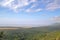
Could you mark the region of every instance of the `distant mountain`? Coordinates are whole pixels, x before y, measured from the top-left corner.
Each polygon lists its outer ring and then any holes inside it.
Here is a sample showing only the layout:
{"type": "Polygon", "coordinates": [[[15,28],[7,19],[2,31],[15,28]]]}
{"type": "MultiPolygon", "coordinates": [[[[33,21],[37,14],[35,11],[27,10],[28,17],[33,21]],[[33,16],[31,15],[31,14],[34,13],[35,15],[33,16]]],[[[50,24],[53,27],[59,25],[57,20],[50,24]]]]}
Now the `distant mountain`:
{"type": "Polygon", "coordinates": [[[60,26],[60,23],[55,23],[50,26],[60,26]]]}
{"type": "Polygon", "coordinates": [[[54,24],[47,26],[35,27],[31,28],[34,30],[36,30],[39,31],[37,30],[44,31],[51,31],[60,30],[60,23],[54,23],[54,24]]]}
{"type": "Polygon", "coordinates": [[[34,31],[32,30],[39,31],[49,31],[60,30],[60,23],[54,23],[54,24],[47,26],[35,27],[26,26],[22,27],[18,27],[8,26],[0,26],[0,28],[18,28],[20,30],[29,30],[34,31]]]}
{"type": "Polygon", "coordinates": [[[60,30],[60,23],[55,23],[51,25],[48,27],[52,30],[60,30]]]}

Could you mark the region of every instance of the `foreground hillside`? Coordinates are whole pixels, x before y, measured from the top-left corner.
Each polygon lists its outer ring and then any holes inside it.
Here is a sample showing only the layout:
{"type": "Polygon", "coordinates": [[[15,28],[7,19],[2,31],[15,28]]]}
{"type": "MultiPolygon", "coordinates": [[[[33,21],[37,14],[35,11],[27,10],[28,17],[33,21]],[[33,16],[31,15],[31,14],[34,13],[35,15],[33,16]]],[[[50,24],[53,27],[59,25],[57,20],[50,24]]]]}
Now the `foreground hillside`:
{"type": "Polygon", "coordinates": [[[49,32],[38,31],[34,31],[28,30],[29,31],[24,30],[26,31],[22,30],[7,30],[1,31],[0,29],[0,40],[60,40],[60,30],[49,32]]]}
{"type": "MultiPolygon", "coordinates": [[[[39,27],[27,28],[22,28],[18,27],[18,29],[13,30],[11,29],[7,30],[9,29],[5,30],[0,30],[0,40],[60,40],[60,25],[50,25],[52,26],[39,27]]],[[[4,28],[4,27],[3,26],[3,28],[4,28]]],[[[13,27],[12,26],[12,28],[13,28],[13,27]]]]}

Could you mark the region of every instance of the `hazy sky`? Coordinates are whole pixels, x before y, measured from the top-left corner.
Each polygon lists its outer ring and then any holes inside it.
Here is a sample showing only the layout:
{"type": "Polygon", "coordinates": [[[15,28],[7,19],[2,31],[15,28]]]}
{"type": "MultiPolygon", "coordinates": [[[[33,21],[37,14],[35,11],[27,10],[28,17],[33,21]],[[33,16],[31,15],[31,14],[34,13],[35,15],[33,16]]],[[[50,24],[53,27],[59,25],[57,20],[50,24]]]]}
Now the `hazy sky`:
{"type": "Polygon", "coordinates": [[[60,23],[60,0],[0,0],[0,26],[2,25],[5,26],[9,26],[9,25],[13,26],[11,25],[16,26],[33,26],[31,25],[36,26],[48,25],[53,23],[58,22],[60,23]]]}

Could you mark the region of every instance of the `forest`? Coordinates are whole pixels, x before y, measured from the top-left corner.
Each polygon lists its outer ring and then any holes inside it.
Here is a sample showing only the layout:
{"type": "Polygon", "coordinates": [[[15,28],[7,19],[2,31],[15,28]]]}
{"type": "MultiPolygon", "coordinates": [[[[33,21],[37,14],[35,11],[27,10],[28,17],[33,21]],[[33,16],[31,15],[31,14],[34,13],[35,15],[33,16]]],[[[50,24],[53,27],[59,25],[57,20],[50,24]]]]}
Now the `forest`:
{"type": "Polygon", "coordinates": [[[20,28],[19,26],[19,29],[15,30],[0,30],[0,40],[60,40],[60,26],[58,25],[53,25],[51,26],[42,27],[38,27],[26,28],[20,28]]]}

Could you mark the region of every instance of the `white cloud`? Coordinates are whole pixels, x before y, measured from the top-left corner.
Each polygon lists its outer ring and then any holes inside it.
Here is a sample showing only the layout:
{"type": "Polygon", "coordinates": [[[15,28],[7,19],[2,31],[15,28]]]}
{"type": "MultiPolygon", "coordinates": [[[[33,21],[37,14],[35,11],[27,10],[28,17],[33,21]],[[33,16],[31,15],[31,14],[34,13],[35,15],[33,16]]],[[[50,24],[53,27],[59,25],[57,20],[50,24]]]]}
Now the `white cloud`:
{"type": "Polygon", "coordinates": [[[29,8],[32,8],[36,7],[36,4],[34,4],[29,8]]]}
{"type": "MultiPolygon", "coordinates": [[[[0,6],[8,8],[15,11],[16,13],[19,10],[25,7],[25,6],[27,6],[32,3],[37,1],[37,0],[31,0],[29,1],[29,0],[17,0],[17,2],[15,3],[16,0],[3,0],[3,1],[1,1],[0,6]],[[17,4],[16,3],[17,3],[17,4]]],[[[29,9],[25,9],[26,11],[30,11],[31,12],[31,11],[39,11],[40,9],[38,10],[38,9],[37,10],[30,10],[30,8],[29,9]]],[[[33,6],[33,5],[32,6],[33,6]]],[[[35,5],[36,6],[36,5],[35,5]]],[[[32,9],[32,8],[31,9],[32,9]]]]}
{"type": "Polygon", "coordinates": [[[0,4],[0,6],[4,7],[8,8],[7,7],[11,9],[16,10],[19,8],[29,5],[28,0],[17,0],[17,3],[16,1],[17,4],[15,4],[15,0],[3,0],[0,4]]]}
{"type": "Polygon", "coordinates": [[[40,9],[34,9],[36,10],[31,9],[27,9],[26,12],[38,12],[43,10],[39,8],[40,9]]]}
{"type": "Polygon", "coordinates": [[[27,10],[25,11],[30,12],[35,12],[36,11],[37,12],[43,10],[41,9],[46,10],[44,9],[48,10],[55,10],[59,8],[60,8],[60,0],[51,0],[53,1],[49,0],[4,0],[0,1],[0,6],[11,9],[12,10],[17,12],[18,11],[21,9],[24,9],[23,11],[27,10]],[[27,9],[25,9],[25,7],[29,8],[27,9]],[[27,7],[28,6],[30,5],[30,7],[27,7]],[[42,9],[41,7],[42,5],[42,9]],[[44,5],[44,8],[43,7],[44,5]],[[35,10],[34,11],[34,9],[35,9],[35,10]]]}
{"type": "Polygon", "coordinates": [[[15,0],[5,0],[1,2],[0,5],[3,7],[9,8],[12,7],[12,2],[15,0]]]}
{"type": "Polygon", "coordinates": [[[6,6],[12,3],[14,0],[5,0],[2,2],[2,6],[6,6]]]}
{"type": "Polygon", "coordinates": [[[38,12],[43,10],[39,8],[40,9],[36,9],[35,12],[38,12]]]}
{"type": "Polygon", "coordinates": [[[38,0],[32,0],[29,2],[36,2],[38,0]]]}
{"type": "Polygon", "coordinates": [[[60,8],[60,3],[59,5],[60,0],[54,0],[53,2],[49,3],[48,4],[46,7],[47,10],[55,10],[59,8],[60,8]]]}
{"type": "Polygon", "coordinates": [[[54,17],[50,19],[55,22],[60,23],[60,16],[54,16],[54,17]]]}
{"type": "Polygon", "coordinates": [[[27,9],[26,12],[31,12],[32,10],[31,9],[27,9]]]}

